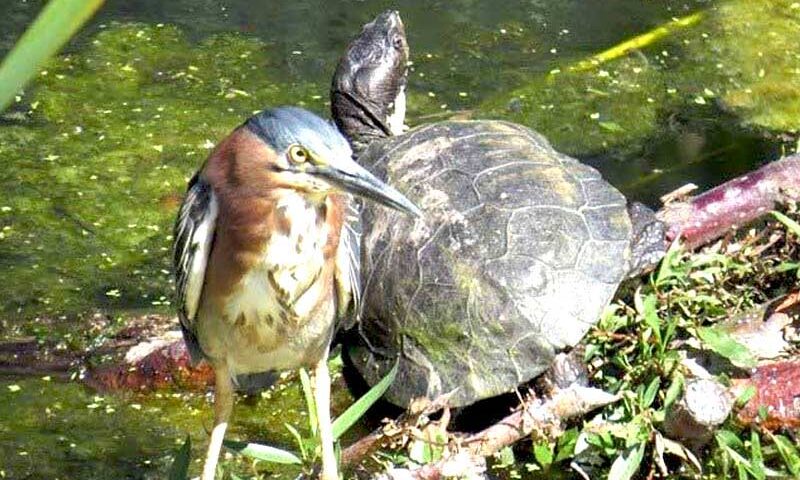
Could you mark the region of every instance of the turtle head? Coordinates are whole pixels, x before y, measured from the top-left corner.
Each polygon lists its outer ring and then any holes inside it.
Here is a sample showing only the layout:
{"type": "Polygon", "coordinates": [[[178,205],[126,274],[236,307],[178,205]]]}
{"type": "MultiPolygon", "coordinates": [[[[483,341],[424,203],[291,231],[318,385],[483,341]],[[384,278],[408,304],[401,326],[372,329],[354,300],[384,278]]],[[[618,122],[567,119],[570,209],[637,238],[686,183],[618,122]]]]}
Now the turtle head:
{"type": "Polygon", "coordinates": [[[405,91],[409,50],[404,28],[398,12],[390,10],[382,13],[363,27],[362,31],[348,46],[335,71],[331,89],[331,101],[332,115],[338,127],[349,139],[356,155],[372,140],[402,133],[405,110],[405,91]]]}

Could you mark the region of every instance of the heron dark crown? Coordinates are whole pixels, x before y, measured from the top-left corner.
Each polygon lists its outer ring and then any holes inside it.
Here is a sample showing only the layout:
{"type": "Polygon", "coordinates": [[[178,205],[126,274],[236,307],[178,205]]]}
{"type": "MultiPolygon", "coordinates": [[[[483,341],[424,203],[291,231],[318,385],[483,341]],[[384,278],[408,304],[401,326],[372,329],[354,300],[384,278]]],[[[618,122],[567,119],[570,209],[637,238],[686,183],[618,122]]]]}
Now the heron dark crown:
{"type": "Polygon", "coordinates": [[[255,134],[277,152],[282,152],[294,144],[299,144],[321,154],[330,152],[349,155],[349,145],[333,124],[304,109],[297,107],[279,107],[262,111],[248,119],[242,126],[255,134]]]}

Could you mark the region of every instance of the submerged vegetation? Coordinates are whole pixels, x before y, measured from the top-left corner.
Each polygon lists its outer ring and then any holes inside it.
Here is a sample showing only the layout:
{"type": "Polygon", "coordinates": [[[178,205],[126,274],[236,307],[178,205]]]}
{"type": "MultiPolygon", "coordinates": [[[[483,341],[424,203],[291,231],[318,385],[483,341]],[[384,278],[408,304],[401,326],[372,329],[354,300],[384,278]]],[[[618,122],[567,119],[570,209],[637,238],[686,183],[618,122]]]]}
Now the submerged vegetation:
{"type": "Polygon", "coordinates": [[[26,99],[30,112],[25,121],[0,128],[0,156],[14,160],[14,166],[0,173],[2,188],[16,193],[3,201],[0,252],[6,273],[15,279],[2,285],[4,314],[55,316],[95,309],[162,308],[171,298],[169,247],[173,217],[187,180],[216,142],[255,110],[254,106],[305,102],[323,108],[314,86],[278,84],[269,78],[270,58],[263,43],[235,35],[219,35],[192,47],[174,26],[110,25],[82,53],[59,57],[40,73],[35,91],[26,99]]]}
{"type": "Polygon", "coordinates": [[[502,93],[487,101],[478,110],[479,114],[509,119],[531,126],[550,138],[556,147],[573,154],[584,154],[607,150],[637,151],[644,142],[658,134],[672,117],[688,109],[705,108],[703,115],[712,115],[717,110],[730,111],[744,125],[765,129],[772,132],[797,132],[800,128],[800,49],[795,39],[800,26],[800,5],[790,0],[735,0],[716,4],[686,19],[673,19],[670,35],[652,44],[641,42],[629,54],[586,68],[586,63],[554,65],[551,71],[509,93],[502,93]]]}

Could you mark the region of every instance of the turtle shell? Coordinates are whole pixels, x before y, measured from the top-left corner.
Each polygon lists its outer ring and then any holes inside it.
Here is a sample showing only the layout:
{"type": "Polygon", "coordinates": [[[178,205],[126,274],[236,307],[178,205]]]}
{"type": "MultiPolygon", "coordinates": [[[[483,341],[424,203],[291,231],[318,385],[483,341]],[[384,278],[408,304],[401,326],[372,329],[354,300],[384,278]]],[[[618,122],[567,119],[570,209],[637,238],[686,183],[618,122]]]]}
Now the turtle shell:
{"type": "Polygon", "coordinates": [[[416,220],[385,207],[365,205],[363,247],[363,318],[346,348],[351,362],[370,385],[378,382],[400,356],[398,376],[385,398],[403,407],[415,396],[433,397],[456,390],[449,403],[457,407],[510,391],[546,370],[557,352],[577,343],[597,320],[628,270],[631,224],[623,195],[601,178],[596,170],[554,150],[544,138],[528,128],[501,121],[450,121],[428,125],[369,146],[359,160],[414,201],[426,215],[416,220]]]}

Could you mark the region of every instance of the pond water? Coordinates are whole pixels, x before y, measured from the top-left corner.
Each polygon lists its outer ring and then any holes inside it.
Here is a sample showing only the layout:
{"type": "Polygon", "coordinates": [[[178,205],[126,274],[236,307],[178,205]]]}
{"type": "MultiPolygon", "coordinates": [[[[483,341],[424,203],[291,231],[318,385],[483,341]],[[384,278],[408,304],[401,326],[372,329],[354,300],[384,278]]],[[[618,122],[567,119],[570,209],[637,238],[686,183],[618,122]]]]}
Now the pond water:
{"type": "MultiPolygon", "coordinates": [[[[0,271],[3,275],[0,340],[31,338],[79,352],[121,328],[134,312],[172,312],[169,251],[171,223],[187,180],[214,144],[253,111],[276,104],[299,104],[325,114],[329,78],[342,49],[363,23],[385,8],[397,8],[404,18],[412,51],[408,124],[416,125],[454,115],[513,120],[543,132],[560,149],[592,164],[629,197],[658,207],[658,197],[690,181],[704,189],[796,149],[800,114],[800,4],[788,0],[676,1],[615,0],[611,1],[387,1],[112,0],[43,72],[0,122],[0,155],[6,164],[0,175],[0,271]],[[667,27],[663,38],[590,69],[573,68],[593,55],[659,27],[667,27]],[[109,317],[101,326],[86,327],[98,310],[109,317]]],[[[196,445],[205,445],[202,420],[209,424],[206,397],[167,393],[157,396],[99,397],[75,383],[5,376],[0,382],[0,478],[159,478],[174,444],[190,432],[196,445]]],[[[42,6],[42,1],[7,0],[0,5],[0,53],[5,53],[42,6]]],[[[239,406],[233,436],[252,438],[266,431],[257,419],[275,412],[272,401],[262,399],[239,406]]],[[[299,390],[289,383],[290,401],[281,407],[301,415],[299,390]]],[[[267,428],[283,441],[290,442],[281,420],[267,428]]]]}

